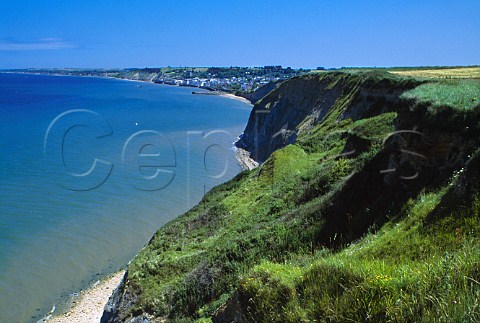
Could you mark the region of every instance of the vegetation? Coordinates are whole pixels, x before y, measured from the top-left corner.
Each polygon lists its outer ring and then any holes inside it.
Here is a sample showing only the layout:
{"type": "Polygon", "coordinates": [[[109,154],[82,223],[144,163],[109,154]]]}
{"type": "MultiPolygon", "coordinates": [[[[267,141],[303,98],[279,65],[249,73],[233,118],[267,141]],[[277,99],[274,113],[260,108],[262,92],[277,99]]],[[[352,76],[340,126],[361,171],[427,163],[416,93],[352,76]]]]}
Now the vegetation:
{"type": "Polygon", "coordinates": [[[439,202],[445,191],[441,191],[419,196],[416,200],[410,200],[397,220],[389,221],[379,232],[367,234],[360,242],[351,245],[334,254],[326,250],[319,250],[311,256],[293,257],[286,263],[279,264],[266,261],[255,267],[240,281],[239,290],[243,297],[250,300],[247,315],[250,319],[292,322],[319,320],[328,321],[451,321],[477,321],[480,317],[480,245],[478,241],[480,230],[480,205],[478,197],[468,210],[459,208],[435,223],[429,223],[428,216],[439,202]]]}
{"type": "Polygon", "coordinates": [[[435,68],[401,68],[389,69],[390,72],[399,75],[403,76],[407,76],[427,78],[442,78],[446,79],[453,78],[475,78],[480,79],[480,66],[474,66],[472,67],[465,67],[443,68],[439,67],[435,68]]]}
{"type": "MultiPolygon", "coordinates": [[[[479,105],[463,103],[461,97],[476,95],[475,83],[459,81],[454,83],[414,81],[386,74],[362,72],[303,76],[313,82],[317,78],[331,81],[330,90],[343,83],[343,89],[326,116],[308,130],[300,133],[296,143],[275,151],[259,168],[241,173],[230,181],[211,190],[197,206],[160,229],[130,265],[115,320],[144,316],[159,320],[189,321],[234,320],[292,322],[309,321],[480,321],[480,211],[479,178],[479,105]],[[413,182],[393,174],[379,172],[394,160],[406,170],[409,163],[422,163],[409,155],[397,156],[394,151],[406,151],[403,147],[420,151],[428,161],[419,168],[426,173],[434,171],[434,180],[420,176],[413,182]],[[390,133],[406,125],[423,131],[424,142],[419,142],[414,136],[393,140],[390,133]],[[391,102],[364,92],[404,88],[404,93],[391,102]],[[459,129],[458,120],[464,120],[472,129],[459,129]],[[362,115],[359,111],[359,101],[370,109],[362,115]],[[432,110],[432,102],[443,106],[432,110]],[[411,91],[413,84],[422,84],[411,91]]],[[[280,86],[278,95],[284,95],[280,86]]]]}
{"type": "Polygon", "coordinates": [[[454,80],[431,82],[426,83],[419,86],[414,89],[407,92],[402,96],[405,98],[413,98],[430,102],[436,106],[447,105],[459,108],[460,109],[466,109],[474,107],[480,103],[480,79],[478,80],[468,79],[470,80],[454,80]]]}

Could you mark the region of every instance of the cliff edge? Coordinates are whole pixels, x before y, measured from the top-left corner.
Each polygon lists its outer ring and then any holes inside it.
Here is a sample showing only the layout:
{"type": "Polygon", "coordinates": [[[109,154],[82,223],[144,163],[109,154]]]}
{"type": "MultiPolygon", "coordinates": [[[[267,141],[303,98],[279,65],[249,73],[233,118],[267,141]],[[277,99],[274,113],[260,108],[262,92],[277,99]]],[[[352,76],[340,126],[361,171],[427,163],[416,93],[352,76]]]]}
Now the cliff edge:
{"type": "Polygon", "coordinates": [[[114,293],[105,308],[102,322],[211,321],[218,322],[282,321],[400,321],[443,320],[474,321],[480,319],[478,300],[480,293],[480,197],[479,193],[480,127],[480,81],[474,79],[460,80],[430,80],[401,77],[378,71],[320,72],[293,78],[278,84],[255,104],[244,133],[237,145],[248,152],[260,165],[211,190],[197,206],[158,230],[129,266],[123,282],[114,293]]]}

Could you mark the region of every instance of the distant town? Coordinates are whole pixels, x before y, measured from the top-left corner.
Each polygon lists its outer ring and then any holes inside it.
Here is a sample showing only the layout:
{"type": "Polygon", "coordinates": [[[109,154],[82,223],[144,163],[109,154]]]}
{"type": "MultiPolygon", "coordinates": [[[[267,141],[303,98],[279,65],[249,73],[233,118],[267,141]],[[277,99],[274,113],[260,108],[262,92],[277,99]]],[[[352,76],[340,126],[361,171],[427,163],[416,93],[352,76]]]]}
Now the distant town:
{"type": "MultiPolygon", "coordinates": [[[[289,67],[275,66],[264,66],[262,67],[174,67],[152,68],[108,69],[32,69],[8,70],[11,72],[16,72],[46,74],[82,76],[90,76],[107,77],[151,82],[155,83],[173,85],[193,87],[205,89],[212,91],[218,91],[232,93],[246,93],[254,91],[269,82],[283,80],[310,72],[310,69],[294,69],[289,67]]],[[[317,70],[324,70],[320,66],[317,70]]]]}

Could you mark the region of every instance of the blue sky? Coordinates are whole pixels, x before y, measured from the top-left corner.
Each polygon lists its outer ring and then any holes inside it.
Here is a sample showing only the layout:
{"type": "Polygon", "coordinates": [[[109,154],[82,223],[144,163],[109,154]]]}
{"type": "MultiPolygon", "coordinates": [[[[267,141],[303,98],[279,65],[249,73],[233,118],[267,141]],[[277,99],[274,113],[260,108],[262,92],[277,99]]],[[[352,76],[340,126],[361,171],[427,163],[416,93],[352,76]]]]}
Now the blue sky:
{"type": "Polygon", "coordinates": [[[60,1],[52,0],[10,1],[0,0],[0,68],[53,67],[106,67],[110,68],[170,66],[248,66],[279,65],[295,67],[388,66],[451,65],[469,65],[480,64],[480,0],[456,1],[319,1],[182,1],[60,1]]]}

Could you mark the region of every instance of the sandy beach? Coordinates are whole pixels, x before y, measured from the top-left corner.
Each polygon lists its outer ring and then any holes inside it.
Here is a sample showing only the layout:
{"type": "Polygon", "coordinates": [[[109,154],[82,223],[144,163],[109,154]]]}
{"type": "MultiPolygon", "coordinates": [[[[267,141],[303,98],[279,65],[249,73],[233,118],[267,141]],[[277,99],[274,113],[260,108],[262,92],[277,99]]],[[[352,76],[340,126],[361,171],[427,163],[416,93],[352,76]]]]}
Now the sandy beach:
{"type": "Polygon", "coordinates": [[[250,105],[252,105],[252,103],[248,100],[245,98],[238,96],[235,95],[230,93],[222,93],[224,94],[219,95],[227,98],[234,99],[240,101],[241,101],[250,105]]]}
{"type": "Polygon", "coordinates": [[[73,305],[66,313],[56,316],[51,316],[44,319],[43,322],[54,323],[81,323],[100,322],[104,307],[113,291],[119,284],[125,273],[125,270],[122,270],[96,283],[88,289],[81,292],[79,297],[75,300],[73,305]]]}

